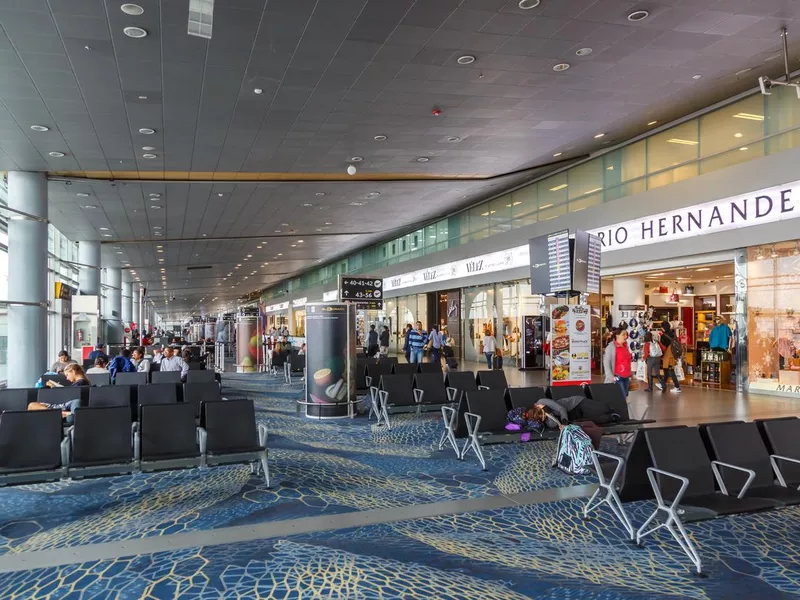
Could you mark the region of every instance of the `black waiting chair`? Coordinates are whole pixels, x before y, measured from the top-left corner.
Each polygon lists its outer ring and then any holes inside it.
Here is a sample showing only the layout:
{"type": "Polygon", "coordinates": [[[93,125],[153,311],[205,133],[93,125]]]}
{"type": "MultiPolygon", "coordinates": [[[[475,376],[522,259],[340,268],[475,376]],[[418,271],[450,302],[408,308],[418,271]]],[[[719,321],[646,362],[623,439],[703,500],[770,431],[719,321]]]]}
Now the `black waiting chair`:
{"type": "Polygon", "coordinates": [[[415,390],[412,384],[412,378],[404,374],[382,375],[377,386],[371,386],[370,391],[372,410],[377,416],[377,425],[385,424],[389,430],[391,426],[388,415],[392,413],[407,412],[417,412],[421,391],[415,390]]]}
{"type": "Polygon", "coordinates": [[[368,390],[369,386],[366,381],[367,371],[367,366],[371,364],[378,364],[378,360],[373,358],[369,358],[365,357],[358,357],[356,361],[356,386],[357,390],[368,390]]]}
{"type": "Polygon", "coordinates": [[[400,362],[391,364],[392,368],[391,374],[400,375],[413,375],[418,372],[418,363],[398,363],[400,362]]]}
{"type": "MultiPolygon", "coordinates": [[[[445,384],[448,389],[452,388],[456,391],[454,397],[458,403],[455,410],[446,407],[442,409],[443,413],[444,429],[440,443],[440,449],[442,449],[441,441],[449,437],[451,433],[456,438],[463,438],[467,436],[466,424],[464,419],[464,415],[467,411],[466,401],[464,397],[466,392],[478,390],[475,373],[467,371],[451,371],[446,374],[445,379],[445,384]]],[[[460,456],[459,448],[455,448],[456,453],[460,456]]]]}
{"type": "Polygon", "coordinates": [[[586,386],[587,396],[593,400],[605,402],[609,405],[620,418],[616,423],[618,425],[642,425],[656,422],[651,419],[646,419],[647,409],[640,420],[631,418],[627,401],[619,385],[615,383],[605,383],[603,384],[591,384],[586,386]]]}
{"type": "Polygon", "coordinates": [[[93,373],[91,374],[87,374],[87,377],[92,385],[97,387],[104,386],[111,386],[111,378],[110,373],[93,373]]]}
{"type": "Polygon", "coordinates": [[[174,404],[178,402],[178,385],[171,383],[162,383],[158,384],[138,385],[138,403],[139,415],[141,418],[141,410],[144,406],[166,404],[174,404]]]}
{"type": "Polygon", "coordinates": [[[187,376],[186,383],[199,383],[216,382],[216,373],[212,370],[191,370],[187,372],[187,376]]]}
{"type": "Polygon", "coordinates": [[[424,410],[432,408],[437,411],[441,406],[452,405],[456,402],[457,390],[446,387],[441,373],[434,372],[430,373],[419,373],[414,376],[413,382],[413,386],[418,392],[420,396],[419,405],[420,410],[424,410]]]}
{"type": "Polygon", "coordinates": [[[140,471],[150,471],[198,466],[203,463],[199,445],[200,430],[196,425],[194,405],[185,403],[144,405],[140,407],[140,421],[138,429],[135,433],[135,453],[140,471]]]}
{"type": "Polygon", "coordinates": [[[380,378],[384,375],[392,374],[392,363],[367,363],[365,370],[365,381],[368,389],[379,384],[380,378]]]}
{"type": "MultiPolygon", "coordinates": [[[[554,400],[556,400],[576,396],[586,397],[586,390],[585,386],[577,385],[569,385],[559,386],[551,385],[549,388],[549,397],[554,400]]],[[[621,392],[621,388],[617,385],[617,389],[621,392]]]]}
{"type": "Polygon", "coordinates": [[[705,429],[715,459],[724,465],[726,463],[733,466],[718,468],[720,488],[725,494],[741,497],[754,497],[771,499],[787,505],[800,505],[800,492],[795,488],[786,487],[785,482],[776,485],[775,479],[780,470],[779,461],[786,459],[777,455],[771,456],[760,434],[756,423],[732,422],[726,423],[710,424],[699,429],[705,429]]]}
{"type": "Polygon", "coordinates": [[[800,419],[790,417],[786,418],[761,420],[756,423],[762,433],[763,438],[767,443],[771,459],[779,484],[797,489],[800,484],[800,443],[800,419]]]}
{"type": "Polygon", "coordinates": [[[468,437],[460,453],[462,460],[470,450],[474,451],[480,462],[483,470],[486,470],[486,462],[481,447],[484,443],[493,443],[499,441],[519,441],[521,437],[521,432],[511,432],[505,429],[508,417],[503,390],[479,390],[466,392],[465,396],[468,410],[464,415],[468,437]]]}
{"type": "Polygon", "coordinates": [[[431,374],[436,373],[442,375],[442,366],[440,361],[436,361],[434,362],[426,362],[418,363],[417,373],[431,374]]]}
{"type": "Polygon", "coordinates": [[[398,364],[398,358],[395,356],[382,356],[377,360],[382,363],[394,364],[398,364]]]}
{"type": "Polygon", "coordinates": [[[194,405],[196,418],[201,417],[201,406],[203,402],[222,401],[220,386],[213,380],[211,382],[195,383],[186,383],[183,387],[183,402],[194,405]]]}
{"type": "Polygon", "coordinates": [[[509,401],[511,409],[521,408],[526,409],[534,407],[539,400],[547,398],[546,389],[540,386],[532,386],[530,387],[508,388],[506,394],[509,401]]]}
{"type": "Polygon", "coordinates": [[[295,373],[303,373],[306,367],[306,355],[292,354],[290,361],[290,372],[295,373]]]}
{"type": "Polygon", "coordinates": [[[55,374],[44,374],[41,376],[41,380],[44,387],[50,380],[62,386],[67,387],[71,385],[71,383],[62,372],[55,374]]]}
{"type": "Polygon", "coordinates": [[[267,434],[266,425],[256,423],[254,403],[250,398],[226,401],[211,401],[202,403],[200,438],[200,449],[206,465],[210,466],[226,464],[249,463],[254,467],[254,471],[261,468],[267,487],[271,486],[268,465],[267,434]]]}
{"type": "Polygon", "coordinates": [[[150,374],[151,383],[156,384],[181,384],[181,371],[158,371],[150,374]]]}
{"type": "Polygon", "coordinates": [[[82,365],[85,371],[86,370],[87,370],[94,367],[95,363],[95,360],[86,359],[82,361],[82,365]]]}
{"type": "Polygon", "coordinates": [[[96,388],[90,388],[88,403],[88,407],[92,408],[107,407],[126,407],[130,408],[132,401],[132,386],[104,386],[96,388]]]}
{"type": "Polygon", "coordinates": [[[148,382],[148,374],[141,372],[128,373],[122,372],[124,373],[117,373],[113,383],[116,385],[128,385],[133,386],[146,385],[148,382]]]}
{"type": "Polygon", "coordinates": [[[37,402],[38,388],[8,388],[0,390],[0,412],[9,411],[22,411],[27,410],[27,406],[32,402],[37,402]]]}
{"type": "Polygon", "coordinates": [[[62,445],[62,422],[61,411],[57,410],[23,411],[6,411],[0,414],[0,481],[0,486],[18,483],[34,483],[57,480],[63,476],[62,445]]]}
{"type": "Polygon", "coordinates": [[[83,386],[73,387],[50,388],[42,388],[38,390],[37,398],[37,402],[45,404],[62,404],[76,399],[80,399],[80,406],[88,406],[88,401],[90,386],[83,386]]]}
{"type": "Polygon", "coordinates": [[[505,372],[501,370],[485,370],[477,372],[476,381],[479,389],[486,389],[498,391],[504,391],[508,386],[505,374],[505,372]]]}
{"type": "Polygon", "coordinates": [[[111,406],[91,407],[74,411],[74,424],[69,428],[64,443],[67,469],[69,477],[85,477],[129,473],[134,472],[136,465],[134,454],[134,434],[129,406],[111,406]]]}
{"type": "Polygon", "coordinates": [[[694,565],[699,574],[702,570],[701,559],[683,525],[682,515],[684,511],[700,510],[706,512],[709,518],[726,515],[760,511],[778,507],[780,503],[768,499],[751,497],[738,498],[715,492],[715,479],[724,490],[719,468],[732,466],[709,459],[698,428],[693,427],[644,430],[644,433],[654,465],[646,470],[658,505],[636,533],[636,542],[641,544],[643,538],[663,527],[667,528],[694,565]],[[651,523],[662,514],[666,516],[663,522],[651,528],[651,523]]]}

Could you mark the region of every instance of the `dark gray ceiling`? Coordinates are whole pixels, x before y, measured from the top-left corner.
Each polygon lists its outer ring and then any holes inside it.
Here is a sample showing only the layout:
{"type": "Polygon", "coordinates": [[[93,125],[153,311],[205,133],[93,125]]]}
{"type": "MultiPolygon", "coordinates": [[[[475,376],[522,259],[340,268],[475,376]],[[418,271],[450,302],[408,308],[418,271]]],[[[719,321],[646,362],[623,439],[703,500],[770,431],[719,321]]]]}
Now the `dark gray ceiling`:
{"type": "MultiPolygon", "coordinates": [[[[556,151],[574,157],[642,132],[649,120],[667,121],[753,86],[758,75],[781,72],[779,27],[800,33],[800,2],[793,0],[544,0],[533,10],[520,10],[514,0],[216,0],[212,41],[187,35],[188,0],[139,0],[145,14],[131,17],[120,11],[121,0],[0,0],[0,168],[62,172],[137,172],[157,178],[190,172],[342,174],[351,156],[364,156],[358,174],[493,175],[549,162],[556,151]],[[130,39],[121,30],[131,24],[149,31],[145,39],[130,39]],[[650,17],[636,24],[626,16],[638,8],[650,10],[650,17]],[[477,57],[473,65],[458,66],[456,58],[468,54],[477,57]],[[570,70],[555,74],[553,64],[570,62],[570,70]],[[144,146],[153,146],[154,160],[143,159],[144,146]],[[49,132],[33,132],[30,125],[47,125],[49,132]],[[575,56],[585,46],[594,50],[586,57],[575,56]],[[140,135],[139,128],[154,128],[154,135],[140,135]],[[62,159],[48,156],[52,150],[66,153],[62,159]]],[[[99,209],[81,208],[91,203],[74,195],[79,184],[51,183],[53,223],[73,239],[155,240],[153,227],[157,222],[168,239],[275,234],[276,223],[289,222],[305,237],[323,233],[269,277],[238,279],[242,292],[274,281],[429,217],[444,214],[521,179],[516,177],[487,184],[465,182],[272,184],[84,184],[99,209]],[[164,208],[157,213],[146,200],[151,188],[163,190],[164,208]],[[303,208],[318,188],[327,192],[323,210],[303,208]],[[349,204],[374,189],[382,192],[379,200],[357,208],[349,204]],[[113,238],[102,238],[98,227],[108,227],[113,238]],[[335,224],[322,232],[315,231],[327,220],[335,224]]],[[[250,242],[175,242],[169,265],[184,269],[193,259],[217,266],[204,282],[186,291],[184,309],[211,295],[228,263],[236,263],[250,242]]],[[[122,257],[143,269],[156,246],[127,243],[122,257]]]]}

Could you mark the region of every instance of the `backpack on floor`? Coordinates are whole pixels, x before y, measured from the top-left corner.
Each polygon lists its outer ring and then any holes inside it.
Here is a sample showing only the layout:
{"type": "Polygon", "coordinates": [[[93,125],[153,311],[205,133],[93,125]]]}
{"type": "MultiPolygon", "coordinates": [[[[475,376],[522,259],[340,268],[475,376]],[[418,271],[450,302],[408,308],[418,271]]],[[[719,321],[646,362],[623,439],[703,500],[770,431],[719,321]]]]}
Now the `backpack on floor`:
{"type": "Polygon", "coordinates": [[[582,475],[589,474],[592,461],[591,457],[593,448],[591,438],[577,425],[565,425],[561,432],[558,441],[555,466],[565,473],[571,475],[582,475]]]}

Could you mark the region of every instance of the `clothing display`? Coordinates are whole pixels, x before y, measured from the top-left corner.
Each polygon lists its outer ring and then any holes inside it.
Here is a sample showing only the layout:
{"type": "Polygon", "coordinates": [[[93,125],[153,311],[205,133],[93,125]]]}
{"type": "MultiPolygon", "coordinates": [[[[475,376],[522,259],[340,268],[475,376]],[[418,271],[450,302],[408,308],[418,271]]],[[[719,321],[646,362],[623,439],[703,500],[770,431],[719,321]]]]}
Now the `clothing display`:
{"type": "Polygon", "coordinates": [[[725,323],[720,322],[712,329],[709,335],[709,345],[711,349],[728,351],[729,346],[732,335],[732,332],[729,326],[725,323]]]}

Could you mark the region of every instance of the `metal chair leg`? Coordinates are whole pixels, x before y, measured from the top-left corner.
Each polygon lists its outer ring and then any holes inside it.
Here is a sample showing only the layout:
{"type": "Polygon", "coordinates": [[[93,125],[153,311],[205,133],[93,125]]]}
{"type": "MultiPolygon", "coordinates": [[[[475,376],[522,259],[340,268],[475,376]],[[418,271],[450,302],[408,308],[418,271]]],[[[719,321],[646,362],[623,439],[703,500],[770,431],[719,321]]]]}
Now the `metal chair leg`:
{"type": "Polygon", "coordinates": [[[631,541],[635,540],[635,530],[624,508],[616,490],[616,483],[622,471],[625,461],[620,457],[597,451],[592,451],[592,458],[595,469],[598,475],[599,487],[584,506],[583,513],[584,519],[588,519],[588,514],[599,508],[602,504],[606,504],[625,529],[631,541]],[[606,480],[599,461],[600,456],[617,461],[617,466],[610,480],[606,480]]]}

